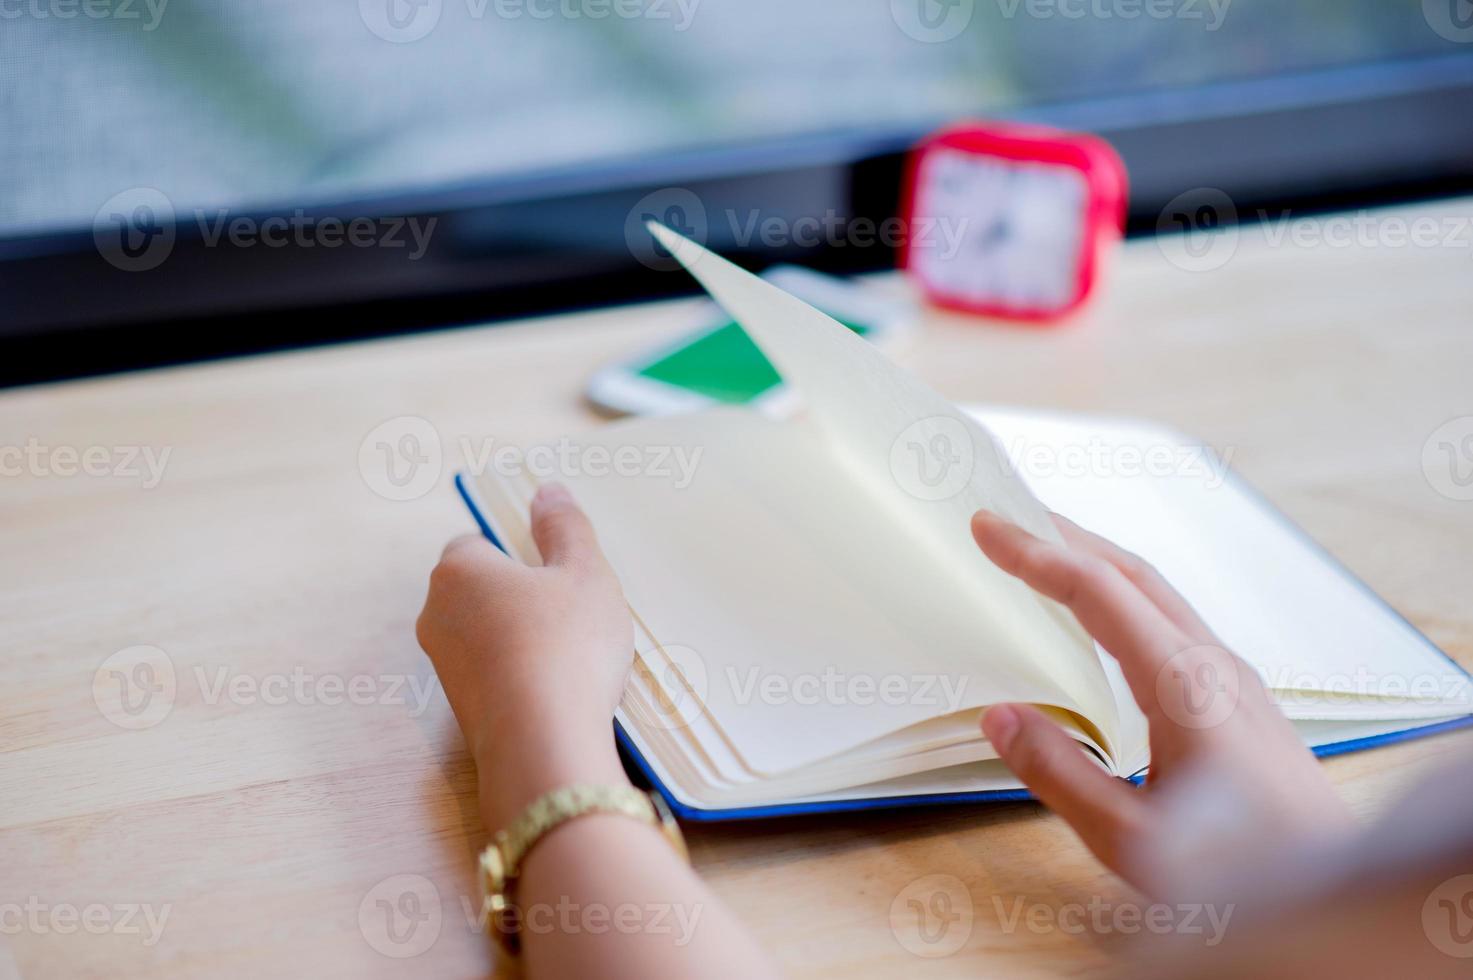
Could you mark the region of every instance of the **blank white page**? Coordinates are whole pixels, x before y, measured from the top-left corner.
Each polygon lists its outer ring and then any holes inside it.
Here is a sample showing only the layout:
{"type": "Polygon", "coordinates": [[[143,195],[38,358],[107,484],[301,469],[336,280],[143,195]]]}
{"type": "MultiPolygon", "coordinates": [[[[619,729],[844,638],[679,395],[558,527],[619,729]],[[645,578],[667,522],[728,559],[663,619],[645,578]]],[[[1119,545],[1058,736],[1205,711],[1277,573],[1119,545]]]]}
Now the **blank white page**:
{"type": "Polygon", "coordinates": [[[1036,495],[1049,507],[1147,559],[1181,592],[1224,643],[1259,669],[1287,715],[1297,719],[1431,719],[1473,710],[1473,695],[1467,675],[1377,597],[1225,469],[1199,442],[1153,424],[1009,410],[975,409],[979,418],[995,433],[1036,495]],[[1330,692],[1343,697],[1290,696],[1294,690],[1330,692]],[[1156,460],[1147,473],[1146,453],[1156,460]]]}

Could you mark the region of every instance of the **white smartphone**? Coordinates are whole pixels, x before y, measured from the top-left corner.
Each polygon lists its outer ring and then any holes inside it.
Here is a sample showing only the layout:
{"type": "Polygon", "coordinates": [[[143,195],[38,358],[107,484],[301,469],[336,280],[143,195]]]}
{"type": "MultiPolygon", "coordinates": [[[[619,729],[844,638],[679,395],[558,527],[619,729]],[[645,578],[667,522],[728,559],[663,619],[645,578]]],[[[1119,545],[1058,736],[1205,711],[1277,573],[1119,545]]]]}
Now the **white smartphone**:
{"type": "MultiPolygon", "coordinates": [[[[777,417],[791,412],[796,402],[772,365],[736,322],[711,302],[699,325],[679,337],[600,370],[590,381],[586,391],[589,400],[605,411],[622,414],[656,415],[686,412],[718,404],[743,404],[777,417]]],[[[870,342],[893,352],[915,331],[916,307],[897,298],[876,295],[872,288],[795,266],[776,266],[762,277],[833,317],[870,342]]]]}

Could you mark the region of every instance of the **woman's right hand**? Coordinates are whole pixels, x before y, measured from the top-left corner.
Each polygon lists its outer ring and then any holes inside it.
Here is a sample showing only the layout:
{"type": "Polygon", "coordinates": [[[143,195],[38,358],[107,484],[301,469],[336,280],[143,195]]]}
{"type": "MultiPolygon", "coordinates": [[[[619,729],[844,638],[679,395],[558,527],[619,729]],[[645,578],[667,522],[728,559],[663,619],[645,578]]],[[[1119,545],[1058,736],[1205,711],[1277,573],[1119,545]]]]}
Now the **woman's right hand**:
{"type": "Polygon", "coordinates": [[[1111,777],[1081,751],[1079,745],[1039,711],[1026,705],[995,705],[983,715],[982,729],[1008,766],[1040,800],[1061,816],[1101,861],[1148,895],[1163,897],[1199,891],[1207,881],[1225,882],[1286,847],[1327,846],[1355,828],[1349,811],[1288,720],[1271,701],[1255,670],[1223,646],[1187,603],[1147,562],[1057,516],[1065,546],[1044,541],[984,510],[973,517],[972,532],[980,548],[998,567],[1070,609],[1082,626],[1118,663],[1149,726],[1151,769],[1143,790],[1111,777]]]}

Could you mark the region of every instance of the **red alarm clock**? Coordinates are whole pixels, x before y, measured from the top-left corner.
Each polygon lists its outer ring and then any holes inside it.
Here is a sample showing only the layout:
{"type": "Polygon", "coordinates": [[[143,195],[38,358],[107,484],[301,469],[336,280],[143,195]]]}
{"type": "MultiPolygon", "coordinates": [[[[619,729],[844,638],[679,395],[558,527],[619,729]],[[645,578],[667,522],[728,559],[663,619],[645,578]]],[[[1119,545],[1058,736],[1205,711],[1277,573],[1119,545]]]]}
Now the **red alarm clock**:
{"type": "Polygon", "coordinates": [[[1076,310],[1091,296],[1100,275],[1103,258],[1122,236],[1128,181],[1123,163],[1110,145],[1097,137],[1032,126],[968,124],[944,130],[918,144],[909,157],[902,209],[906,233],[900,262],[932,302],[944,307],[978,314],[1034,321],[1052,321],[1076,310]]]}

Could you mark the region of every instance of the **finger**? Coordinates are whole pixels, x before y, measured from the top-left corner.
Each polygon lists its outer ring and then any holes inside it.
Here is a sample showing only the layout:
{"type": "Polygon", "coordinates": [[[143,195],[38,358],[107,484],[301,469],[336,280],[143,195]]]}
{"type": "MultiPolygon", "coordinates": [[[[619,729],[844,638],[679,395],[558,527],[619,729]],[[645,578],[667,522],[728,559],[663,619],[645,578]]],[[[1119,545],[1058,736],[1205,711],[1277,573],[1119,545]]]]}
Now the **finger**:
{"type": "Polygon", "coordinates": [[[1120,662],[1124,674],[1143,709],[1152,697],[1159,671],[1174,654],[1195,644],[1113,565],[1097,556],[1047,542],[984,510],[973,516],[972,529],[978,545],[999,568],[1025,582],[1028,586],[1068,607],[1084,629],[1120,662]]]}
{"type": "Polygon", "coordinates": [[[593,528],[587,517],[574,501],[566,487],[558,483],[545,483],[538,488],[531,505],[531,525],[532,533],[545,565],[571,566],[600,559],[601,554],[593,528]]]}
{"type": "Polygon", "coordinates": [[[1217,643],[1216,638],[1189,603],[1175,589],[1154,566],[1139,556],[1057,514],[1052,514],[1053,521],[1070,548],[1096,555],[1115,567],[1149,599],[1185,634],[1202,643],[1217,643]]]}
{"type": "Polygon", "coordinates": [[[482,535],[475,533],[466,533],[451,539],[443,549],[441,559],[443,561],[452,557],[473,557],[477,559],[498,557],[505,558],[505,554],[482,535]]]}
{"type": "Polygon", "coordinates": [[[1133,789],[1111,776],[1088,758],[1081,746],[1037,709],[1027,705],[1005,704],[989,707],[982,717],[982,730],[1009,768],[1042,803],[1061,816],[1102,861],[1114,869],[1132,835],[1141,830],[1145,814],[1143,801],[1133,789]]]}
{"type": "Polygon", "coordinates": [[[521,567],[520,563],[512,561],[499,549],[479,534],[463,534],[448,542],[430,577],[430,591],[432,596],[441,593],[456,594],[465,583],[483,581],[489,576],[502,576],[508,569],[521,567]]]}

